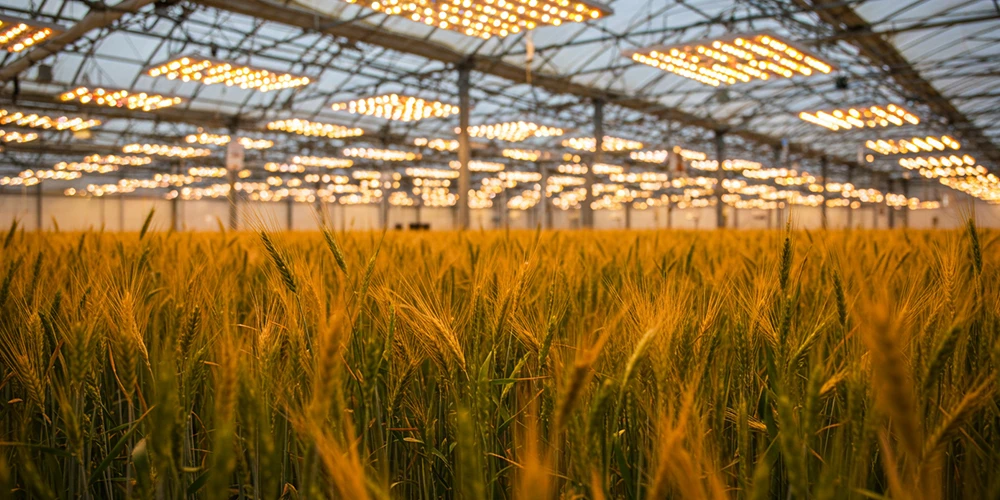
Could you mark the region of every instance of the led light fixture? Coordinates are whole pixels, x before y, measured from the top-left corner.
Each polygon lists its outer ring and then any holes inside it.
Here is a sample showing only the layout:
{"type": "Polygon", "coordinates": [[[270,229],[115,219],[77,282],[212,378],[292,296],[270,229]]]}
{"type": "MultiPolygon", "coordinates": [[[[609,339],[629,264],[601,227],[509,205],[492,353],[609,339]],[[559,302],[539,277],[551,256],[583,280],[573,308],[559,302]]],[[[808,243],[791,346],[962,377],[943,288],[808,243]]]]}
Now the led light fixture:
{"type": "Polygon", "coordinates": [[[61,26],[34,20],[25,20],[0,15],[0,47],[12,53],[20,52],[43,42],[64,31],[61,26]]]}
{"type": "Polygon", "coordinates": [[[210,149],[202,148],[187,147],[153,144],[143,144],[135,143],[127,145],[122,148],[123,153],[128,153],[132,154],[139,153],[147,155],[155,155],[180,158],[187,158],[207,156],[211,154],[210,149]]]}
{"type": "Polygon", "coordinates": [[[412,161],[420,158],[419,154],[407,151],[392,150],[386,149],[360,148],[348,148],[341,151],[344,156],[361,158],[365,159],[387,161],[412,161]]]}
{"type": "Polygon", "coordinates": [[[936,137],[928,136],[924,138],[915,137],[910,139],[901,139],[897,141],[891,140],[870,140],[866,142],[866,147],[883,155],[890,155],[940,151],[945,151],[946,149],[957,150],[961,148],[960,144],[949,136],[936,137]]]}
{"type": "Polygon", "coordinates": [[[673,149],[674,152],[686,160],[705,160],[707,157],[706,153],[698,151],[685,149],[679,146],[675,146],[673,149]]]}
{"type": "Polygon", "coordinates": [[[257,150],[268,149],[274,146],[274,141],[269,140],[265,139],[254,139],[246,137],[241,137],[237,140],[245,149],[250,150],[257,150]]]}
{"type": "Polygon", "coordinates": [[[502,156],[516,160],[529,161],[537,161],[542,153],[537,150],[513,149],[502,149],[502,156]]]}
{"type": "Polygon", "coordinates": [[[101,88],[90,89],[86,87],[80,87],[72,91],[64,93],[59,97],[63,101],[70,101],[77,100],[82,104],[96,104],[110,107],[127,108],[133,110],[151,111],[164,108],[178,104],[184,101],[179,97],[167,97],[157,94],[148,94],[144,92],[132,93],[126,90],[109,90],[101,88]]]}
{"type": "Polygon", "coordinates": [[[480,38],[503,37],[545,25],[558,26],[565,22],[581,22],[600,18],[613,13],[609,8],[593,1],[567,0],[467,0],[437,1],[415,0],[345,0],[349,3],[361,5],[382,13],[406,18],[432,26],[480,38]]]}
{"type": "Polygon", "coordinates": [[[406,168],[404,172],[407,176],[417,178],[451,179],[459,178],[460,172],[448,169],[438,169],[419,167],[406,168]]]}
{"type": "Polygon", "coordinates": [[[414,138],[413,144],[419,147],[427,147],[438,151],[449,152],[457,151],[459,147],[459,141],[455,140],[440,139],[414,138]]]}
{"type": "Polygon", "coordinates": [[[128,156],[108,155],[104,156],[96,154],[85,157],[83,161],[87,163],[115,165],[134,166],[149,165],[153,160],[147,156],[128,156]]]}
{"type": "Polygon", "coordinates": [[[459,108],[453,105],[409,96],[401,96],[397,94],[387,94],[340,103],[332,104],[333,111],[346,111],[353,114],[360,114],[393,120],[407,122],[430,118],[444,118],[458,113],[459,108]]]}
{"type": "Polygon", "coordinates": [[[271,162],[269,162],[264,164],[264,169],[269,172],[294,173],[301,173],[305,171],[305,166],[297,164],[282,164],[271,162]]]}
{"type": "Polygon", "coordinates": [[[113,164],[85,162],[60,162],[54,165],[54,169],[58,171],[64,171],[79,172],[103,174],[118,171],[118,165],[113,164]]]}
{"type": "Polygon", "coordinates": [[[221,146],[228,144],[231,140],[231,136],[227,135],[212,134],[201,132],[198,134],[193,134],[185,136],[185,142],[192,144],[196,143],[204,145],[221,146]]]}
{"type": "Polygon", "coordinates": [[[188,169],[188,174],[195,177],[217,178],[226,177],[228,173],[227,168],[215,167],[192,167],[188,169]]]}
{"type": "MultiPolygon", "coordinates": [[[[505,165],[501,163],[495,162],[473,160],[468,163],[470,172],[497,172],[505,170],[505,165]]],[[[461,168],[461,162],[454,160],[448,163],[451,169],[458,170],[461,168]]]]}
{"type": "Polygon", "coordinates": [[[876,105],[872,106],[830,110],[826,111],[817,111],[812,113],[803,111],[798,114],[799,118],[807,122],[827,128],[833,131],[893,126],[902,126],[908,124],[916,125],[920,123],[919,118],[905,109],[895,104],[890,104],[884,107],[876,105]]]}
{"type": "Polygon", "coordinates": [[[667,46],[659,45],[626,51],[624,55],[638,62],[713,86],[726,85],[757,80],[768,80],[775,77],[790,78],[797,75],[809,76],[816,72],[829,74],[834,68],[818,56],[796,47],[770,33],[763,32],[754,34],[737,35],[667,46]]]}
{"type": "Polygon", "coordinates": [[[507,171],[498,173],[499,179],[503,181],[512,182],[524,183],[539,182],[542,177],[541,173],[535,172],[513,171],[507,171]]]}
{"type": "MultiPolygon", "coordinates": [[[[762,165],[758,162],[747,160],[737,159],[723,160],[723,171],[751,171],[761,169],[762,165]]],[[[708,171],[718,171],[718,161],[714,160],[695,160],[691,162],[692,168],[708,171]]]]}
{"type": "Polygon", "coordinates": [[[309,136],[316,136],[336,139],[361,136],[365,132],[359,128],[351,128],[339,125],[311,121],[300,119],[289,119],[287,120],[278,120],[267,123],[268,130],[275,130],[309,136]]]}
{"type": "Polygon", "coordinates": [[[46,129],[54,129],[60,131],[66,130],[79,131],[100,125],[102,122],[96,119],[85,119],[81,117],[72,117],[66,116],[52,117],[35,113],[0,109],[0,125],[12,124],[23,127],[46,129]]]}
{"type": "Polygon", "coordinates": [[[305,156],[296,156],[292,158],[292,163],[310,167],[322,167],[330,169],[341,168],[349,168],[353,166],[354,162],[348,159],[329,157],[305,156]]]}
{"type": "Polygon", "coordinates": [[[666,161],[669,155],[669,151],[663,150],[655,150],[653,151],[634,151],[630,153],[630,159],[637,161],[651,163],[662,163],[666,161]]]}
{"type": "MultiPolygon", "coordinates": [[[[602,143],[602,150],[608,152],[618,152],[630,150],[638,150],[644,148],[641,142],[614,137],[604,135],[602,143]]],[[[562,141],[562,146],[577,150],[594,152],[596,149],[596,140],[592,137],[581,137],[579,138],[570,138],[562,141]]]]}
{"type": "MultiPolygon", "coordinates": [[[[527,139],[531,137],[547,137],[560,136],[564,134],[563,129],[539,125],[531,122],[518,121],[474,126],[469,127],[468,132],[471,137],[493,139],[510,142],[519,142],[527,139]]],[[[461,132],[460,128],[456,127],[454,132],[457,134],[461,132]]]]}
{"type": "Polygon", "coordinates": [[[38,134],[31,132],[23,134],[17,131],[8,131],[0,130],[0,141],[7,143],[27,143],[38,139],[38,134]]]}
{"type": "Polygon", "coordinates": [[[976,164],[976,159],[969,155],[963,155],[961,158],[956,155],[949,155],[951,156],[927,157],[903,158],[899,160],[899,164],[905,168],[910,169],[944,167],[971,166],[976,164]]]}
{"type": "Polygon", "coordinates": [[[238,86],[243,89],[250,89],[265,92],[302,86],[310,83],[310,78],[282,72],[276,72],[241,64],[228,62],[193,55],[179,57],[148,69],[147,74],[152,77],[165,77],[172,80],[179,79],[185,82],[196,81],[206,85],[223,83],[228,86],[238,86]]]}
{"type": "Polygon", "coordinates": [[[619,174],[624,172],[624,168],[620,165],[609,164],[601,163],[597,163],[592,166],[594,175],[602,175],[619,174]]]}

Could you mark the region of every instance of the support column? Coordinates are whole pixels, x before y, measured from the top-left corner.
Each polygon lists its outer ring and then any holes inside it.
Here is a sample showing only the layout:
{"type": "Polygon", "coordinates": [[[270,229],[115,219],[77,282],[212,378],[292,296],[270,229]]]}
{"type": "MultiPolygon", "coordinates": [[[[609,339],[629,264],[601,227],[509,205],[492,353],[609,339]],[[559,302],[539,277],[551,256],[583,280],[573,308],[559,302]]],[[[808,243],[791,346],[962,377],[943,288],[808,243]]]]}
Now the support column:
{"type": "Polygon", "coordinates": [[[293,197],[290,195],[286,197],[286,229],[289,231],[293,230],[293,211],[295,202],[293,197]]]}
{"type": "Polygon", "coordinates": [[[594,172],[594,165],[603,163],[603,139],[604,135],[603,124],[603,111],[604,101],[598,99],[594,101],[593,130],[593,134],[595,142],[595,149],[589,166],[585,175],[585,186],[586,192],[581,207],[581,227],[589,229],[593,229],[594,225],[594,213],[591,204],[594,198],[593,191],[596,176],[594,172]]]}
{"type": "MultiPolygon", "coordinates": [[[[632,229],[632,208],[633,202],[630,200],[628,200],[625,205],[624,210],[625,214],[625,229],[632,229]]],[[[626,162],[624,169],[625,173],[630,173],[632,166],[630,162],[626,162]]],[[[623,187],[625,188],[629,195],[628,197],[631,198],[631,189],[628,185],[628,183],[623,183],[623,187]]]]}
{"type": "MultiPolygon", "coordinates": [[[[895,208],[890,206],[886,203],[886,207],[888,214],[888,225],[889,229],[895,229],[895,208]]],[[[891,177],[887,177],[886,184],[886,195],[892,192],[894,186],[894,182],[891,177]]]]}
{"type": "Polygon", "coordinates": [[[825,155],[820,158],[821,166],[822,191],[821,214],[821,226],[824,230],[828,229],[828,220],[827,205],[826,203],[827,199],[826,188],[828,181],[828,159],[825,155]]]}
{"type": "MultiPolygon", "coordinates": [[[[229,230],[236,230],[238,225],[238,210],[239,194],[236,189],[235,185],[238,181],[238,177],[239,171],[244,167],[244,149],[238,141],[233,140],[227,145],[226,154],[226,160],[227,178],[229,185],[229,191],[227,198],[229,205],[229,230]]],[[[229,131],[230,135],[235,138],[237,134],[235,127],[231,127],[229,131]]]]}
{"type": "Polygon", "coordinates": [[[457,198],[458,214],[458,230],[467,230],[470,225],[470,210],[469,203],[470,177],[469,163],[471,154],[468,127],[469,129],[470,101],[469,93],[470,85],[470,70],[468,64],[461,64],[458,69],[459,115],[459,142],[458,157],[460,164],[458,183],[458,194],[457,198]]]}
{"type": "Polygon", "coordinates": [[[36,230],[40,232],[43,228],[43,198],[42,183],[41,181],[35,186],[36,210],[36,230]]]}
{"type": "Polygon", "coordinates": [[[536,161],[534,165],[541,175],[541,188],[539,204],[539,209],[540,213],[539,222],[544,230],[551,229],[550,208],[548,204],[547,194],[548,172],[545,164],[536,161]]]}
{"type": "MultiPolygon", "coordinates": [[[[850,203],[848,207],[847,218],[847,225],[848,229],[853,229],[853,217],[854,209],[850,207],[850,203]]],[[[855,166],[854,164],[849,164],[847,174],[847,183],[852,184],[853,186],[853,182],[855,166]]]]}
{"type": "MultiPolygon", "coordinates": [[[[784,227],[783,210],[780,205],[784,202],[780,199],[776,200],[777,205],[778,204],[774,211],[775,225],[780,229],[784,227]]],[[[781,149],[780,144],[773,147],[773,168],[781,168],[781,149]]]]}
{"type": "MultiPolygon", "coordinates": [[[[171,200],[170,219],[170,225],[171,231],[176,232],[179,230],[179,213],[180,187],[177,190],[177,195],[171,200]]],[[[180,159],[179,163],[172,164],[172,174],[176,176],[179,174],[180,166],[184,161],[180,159]]]]}
{"type": "Polygon", "coordinates": [[[714,138],[715,140],[715,155],[718,163],[717,174],[717,183],[715,191],[716,207],[716,227],[720,229],[726,227],[724,208],[724,204],[722,200],[722,196],[723,190],[722,183],[725,178],[725,172],[723,168],[723,164],[725,159],[725,151],[724,132],[716,129],[714,138]]]}
{"type": "Polygon", "coordinates": [[[900,180],[902,192],[907,201],[907,205],[903,207],[901,214],[902,219],[903,223],[903,228],[908,229],[909,227],[909,220],[910,210],[908,205],[909,195],[909,188],[910,180],[904,177],[900,180]]]}

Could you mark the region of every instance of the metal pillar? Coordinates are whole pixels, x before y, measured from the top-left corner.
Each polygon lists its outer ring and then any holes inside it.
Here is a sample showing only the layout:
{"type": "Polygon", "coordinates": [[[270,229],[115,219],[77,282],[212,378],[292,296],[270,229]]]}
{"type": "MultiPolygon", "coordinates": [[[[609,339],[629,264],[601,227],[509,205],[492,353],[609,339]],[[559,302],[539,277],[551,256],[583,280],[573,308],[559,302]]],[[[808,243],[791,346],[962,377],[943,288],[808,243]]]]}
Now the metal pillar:
{"type": "Polygon", "coordinates": [[[901,184],[902,193],[907,201],[907,205],[904,206],[901,212],[901,216],[902,220],[903,228],[908,229],[909,227],[909,218],[910,210],[908,206],[909,194],[909,179],[904,177],[900,182],[901,184]]]}
{"type": "Polygon", "coordinates": [[[287,204],[286,213],[286,229],[289,231],[293,230],[293,212],[295,200],[290,194],[286,199],[286,206],[287,204]]]}
{"type": "MultiPolygon", "coordinates": [[[[633,204],[631,199],[626,201],[624,209],[625,214],[625,229],[632,229],[632,206],[633,204]]],[[[627,174],[631,172],[631,163],[626,163],[624,169],[627,174]]],[[[626,185],[623,186],[628,193],[628,198],[631,198],[631,188],[626,185]]]]}
{"type": "Polygon", "coordinates": [[[550,207],[548,205],[547,195],[548,173],[546,167],[543,163],[536,161],[534,164],[541,175],[541,188],[539,204],[540,215],[539,222],[542,226],[543,229],[551,229],[550,207]]]}
{"type": "MultiPolygon", "coordinates": [[[[171,231],[175,232],[179,230],[179,211],[180,191],[178,187],[177,194],[171,201],[170,222],[171,231]]],[[[178,175],[180,170],[180,164],[174,164],[172,167],[172,171],[173,175],[178,175]]]]}
{"type": "Polygon", "coordinates": [[[588,229],[593,229],[594,225],[594,213],[591,204],[593,200],[593,188],[596,176],[594,172],[594,166],[603,162],[603,139],[604,135],[603,122],[603,113],[604,101],[598,99],[593,102],[594,106],[593,125],[594,129],[593,134],[595,142],[595,150],[590,164],[585,175],[585,188],[586,192],[581,207],[581,226],[588,229]]]}
{"type": "Polygon", "coordinates": [[[826,188],[828,181],[828,159],[825,155],[820,158],[821,166],[822,191],[821,212],[821,226],[824,230],[828,229],[828,217],[826,200],[827,202],[826,188]]]}
{"type": "Polygon", "coordinates": [[[471,154],[468,130],[469,126],[470,104],[469,90],[470,86],[470,70],[468,64],[461,64],[458,69],[459,115],[459,142],[458,157],[460,164],[458,183],[458,195],[457,199],[458,211],[458,229],[465,230],[470,227],[470,211],[469,202],[470,176],[469,163],[471,154]]]}
{"type": "MultiPolygon", "coordinates": [[[[886,203],[885,205],[888,212],[888,225],[889,229],[895,229],[895,208],[890,206],[886,203]]],[[[886,181],[887,188],[886,189],[886,196],[891,193],[894,185],[893,179],[889,176],[886,181]]]]}
{"type": "MultiPolygon", "coordinates": [[[[848,229],[853,228],[853,216],[854,210],[849,204],[847,215],[847,225],[848,229]]],[[[847,183],[854,185],[853,184],[854,171],[855,167],[853,164],[849,164],[847,174],[847,183]]]]}
{"type": "Polygon", "coordinates": [[[235,187],[238,173],[233,168],[227,168],[227,178],[229,186],[229,190],[227,194],[227,199],[229,206],[229,215],[228,226],[230,230],[237,230],[238,216],[237,205],[239,197],[235,187]]]}
{"type": "Polygon", "coordinates": [[[36,184],[36,193],[35,191],[36,199],[36,230],[40,232],[43,228],[43,200],[42,181],[36,184]]]}
{"type": "MultiPolygon", "coordinates": [[[[774,209],[775,226],[781,229],[784,227],[784,221],[782,203],[783,203],[779,198],[775,211],[774,209]]],[[[784,166],[781,161],[782,151],[780,144],[774,146],[773,151],[773,166],[776,168],[780,168],[784,166]]]]}
{"type": "Polygon", "coordinates": [[[383,230],[389,229],[390,218],[389,190],[382,178],[389,176],[389,168],[384,165],[380,172],[380,176],[378,182],[379,187],[382,193],[380,201],[379,209],[381,226],[383,230]]]}
{"type": "Polygon", "coordinates": [[[725,172],[723,168],[723,163],[725,159],[725,151],[724,132],[716,129],[714,138],[715,140],[715,147],[716,159],[718,163],[717,174],[717,184],[715,189],[716,209],[716,227],[721,229],[726,227],[724,208],[724,204],[722,200],[722,195],[723,189],[722,184],[725,177],[725,172]]]}

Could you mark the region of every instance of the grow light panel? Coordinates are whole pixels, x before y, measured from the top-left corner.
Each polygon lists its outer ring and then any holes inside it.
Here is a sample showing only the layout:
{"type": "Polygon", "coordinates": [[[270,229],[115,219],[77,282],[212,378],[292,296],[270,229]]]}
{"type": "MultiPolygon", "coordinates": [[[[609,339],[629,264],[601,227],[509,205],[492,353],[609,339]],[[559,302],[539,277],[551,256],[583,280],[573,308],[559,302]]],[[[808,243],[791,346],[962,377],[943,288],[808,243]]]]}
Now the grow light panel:
{"type": "Polygon", "coordinates": [[[0,141],[7,143],[27,143],[38,139],[38,134],[31,132],[23,134],[17,131],[8,131],[0,130],[0,141]]]}
{"type": "Polygon", "coordinates": [[[866,142],[866,147],[883,155],[907,154],[914,153],[940,151],[945,151],[946,149],[957,150],[961,147],[960,143],[948,136],[934,137],[928,136],[924,138],[914,137],[910,139],[901,139],[897,141],[891,140],[870,140],[866,142]]]}
{"type": "Polygon", "coordinates": [[[64,116],[52,117],[35,113],[27,113],[20,111],[12,111],[4,109],[0,109],[0,125],[12,124],[23,127],[47,129],[80,131],[100,125],[102,122],[96,119],[85,119],[81,117],[74,117],[64,116]]]}
{"type": "Polygon", "coordinates": [[[20,52],[45,41],[63,32],[63,28],[58,25],[32,20],[26,20],[5,16],[0,16],[0,47],[12,53],[20,52]]]}
{"type": "Polygon", "coordinates": [[[359,128],[351,128],[339,125],[332,124],[299,119],[289,119],[285,120],[278,120],[267,123],[268,130],[275,130],[309,136],[315,136],[338,139],[340,138],[355,137],[363,135],[364,131],[359,128]]]}
{"type": "Polygon", "coordinates": [[[895,126],[902,126],[908,124],[916,125],[920,123],[919,118],[905,109],[895,104],[890,104],[885,107],[875,105],[868,107],[861,107],[829,110],[829,111],[804,112],[799,113],[799,118],[807,122],[827,128],[833,131],[867,128],[895,126]]]}
{"type": "Polygon", "coordinates": [[[223,83],[228,86],[237,86],[241,88],[265,92],[302,86],[310,83],[310,78],[282,72],[277,72],[251,66],[192,55],[179,57],[148,69],[147,74],[152,77],[165,77],[172,80],[179,79],[185,82],[194,81],[207,85],[223,83]]]}
{"type": "MultiPolygon", "coordinates": [[[[501,163],[476,160],[468,161],[469,170],[473,172],[499,172],[505,170],[505,165],[501,163]]],[[[448,163],[451,169],[458,170],[461,168],[461,161],[454,160],[448,163]]]]}
{"type": "Polygon", "coordinates": [[[969,155],[964,155],[960,157],[956,155],[949,155],[951,156],[927,157],[903,158],[899,160],[899,164],[905,168],[912,169],[922,168],[945,167],[972,166],[976,164],[976,159],[969,155]]]}
{"type": "Polygon", "coordinates": [[[345,0],[349,3],[361,5],[385,14],[407,18],[413,21],[479,38],[503,37],[545,25],[558,26],[565,22],[582,22],[599,18],[612,14],[612,9],[592,1],[568,0],[524,0],[496,1],[488,0],[440,1],[412,0],[345,0]]]}
{"type": "Polygon", "coordinates": [[[98,163],[83,161],[85,162],[60,162],[55,164],[53,168],[58,171],[82,172],[102,174],[114,172],[118,170],[118,165],[105,163],[98,163]]]}
{"type": "MultiPolygon", "coordinates": [[[[723,160],[723,171],[750,171],[762,169],[762,163],[740,159],[723,160]]],[[[691,162],[692,168],[707,171],[717,171],[719,163],[715,160],[695,160],[691,162]]]]}
{"type": "Polygon", "coordinates": [[[146,165],[151,164],[152,160],[149,156],[128,156],[108,155],[104,156],[97,154],[86,156],[83,161],[86,163],[114,165],[137,166],[146,165]]]}
{"type": "Polygon", "coordinates": [[[341,168],[349,168],[353,166],[354,162],[348,159],[329,157],[305,156],[296,156],[292,158],[292,163],[310,167],[322,167],[330,169],[341,168]]]}
{"type": "Polygon", "coordinates": [[[459,178],[460,172],[448,169],[439,169],[419,167],[406,168],[404,172],[407,176],[417,178],[451,179],[459,178]]]}
{"type": "Polygon", "coordinates": [[[649,163],[664,163],[667,159],[669,155],[669,151],[663,150],[654,150],[652,151],[634,151],[630,153],[630,157],[632,160],[649,163]]]}
{"type": "Polygon", "coordinates": [[[537,150],[513,149],[502,149],[502,156],[516,160],[527,161],[537,161],[542,153],[537,150]]]}
{"type": "Polygon", "coordinates": [[[269,140],[265,139],[254,139],[246,137],[242,137],[237,140],[245,149],[250,150],[257,150],[268,149],[274,146],[274,141],[269,140]]]}
{"type": "Polygon", "coordinates": [[[350,113],[383,118],[390,120],[407,122],[430,118],[443,118],[459,113],[459,107],[453,105],[431,100],[395,94],[387,94],[334,104],[331,108],[335,111],[346,111],[350,113]]]}
{"type": "Polygon", "coordinates": [[[498,178],[503,181],[521,183],[526,183],[539,182],[542,177],[541,173],[535,172],[512,171],[498,173],[498,178]]]}
{"type": "Polygon", "coordinates": [[[192,167],[188,169],[188,174],[195,177],[218,178],[225,177],[229,174],[227,168],[217,167],[192,167]]]}
{"type": "Polygon", "coordinates": [[[419,147],[427,147],[438,151],[449,152],[457,151],[459,147],[459,141],[455,140],[440,139],[414,138],[413,144],[419,147]]]}
{"type": "Polygon", "coordinates": [[[348,148],[341,151],[344,156],[361,158],[365,159],[387,161],[412,161],[420,158],[419,154],[407,151],[392,150],[386,149],[362,148],[348,148]]]}
{"type": "Polygon", "coordinates": [[[754,34],[736,35],[675,45],[657,45],[624,52],[632,60],[712,86],[727,85],[774,78],[791,78],[798,75],[809,76],[817,72],[828,74],[835,68],[818,56],[795,46],[769,32],[763,32],[754,34]]]}
{"type": "MultiPolygon", "coordinates": [[[[474,126],[469,127],[468,132],[471,137],[493,139],[510,142],[519,142],[527,139],[531,137],[547,137],[560,136],[564,134],[564,130],[559,128],[543,126],[532,122],[516,121],[474,126]]],[[[456,127],[454,132],[457,134],[461,132],[460,128],[456,127]]]]}
{"type": "Polygon", "coordinates": [[[204,148],[198,148],[156,144],[144,144],[135,143],[126,145],[122,149],[123,153],[154,155],[181,158],[187,158],[207,156],[211,154],[211,150],[204,148]]]}
{"type": "Polygon", "coordinates": [[[127,108],[131,110],[141,110],[147,112],[179,104],[184,100],[179,97],[168,97],[157,94],[149,94],[142,92],[133,94],[126,90],[109,90],[101,88],[90,89],[86,87],[80,87],[74,90],[64,93],[59,97],[63,102],[77,100],[82,104],[96,104],[110,107],[127,108]]]}
{"type": "MultiPolygon", "coordinates": [[[[636,141],[609,136],[604,136],[602,143],[602,150],[608,152],[619,152],[629,150],[638,150],[644,148],[643,143],[636,141]]],[[[596,149],[596,140],[592,137],[568,138],[562,141],[562,146],[573,149],[594,152],[596,149]]]]}
{"type": "Polygon", "coordinates": [[[222,146],[228,144],[231,140],[231,136],[227,135],[211,134],[202,132],[198,134],[192,134],[185,137],[185,142],[192,144],[197,143],[203,145],[222,146]]]}

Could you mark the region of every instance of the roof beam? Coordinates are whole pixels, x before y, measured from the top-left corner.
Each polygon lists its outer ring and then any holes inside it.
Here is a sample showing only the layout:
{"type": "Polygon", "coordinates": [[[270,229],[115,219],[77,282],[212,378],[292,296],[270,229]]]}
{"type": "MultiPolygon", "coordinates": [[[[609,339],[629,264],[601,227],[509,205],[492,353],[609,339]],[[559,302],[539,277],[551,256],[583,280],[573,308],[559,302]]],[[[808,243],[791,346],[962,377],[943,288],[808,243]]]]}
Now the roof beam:
{"type": "MultiPolygon", "coordinates": [[[[198,4],[257,18],[319,32],[332,36],[343,37],[355,42],[372,44],[395,51],[419,56],[426,59],[455,65],[470,63],[473,70],[505,79],[516,84],[528,84],[525,67],[507,62],[498,57],[478,56],[471,58],[449,46],[391,31],[362,22],[346,23],[342,20],[313,11],[263,0],[193,0],[198,4]]],[[[533,72],[529,84],[555,94],[570,94],[589,99],[601,100],[663,119],[708,130],[722,130],[732,135],[763,144],[778,145],[782,139],[743,129],[735,129],[728,123],[696,115],[651,101],[572,82],[567,77],[533,72]]],[[[819,158],[824,154],[800,144],[790,144],[790,151],[811,158],[819,158]]],[[[854,162],[850,159],[838,158],[839,163],[849,164],[854,162]]]]}
{"type": "Polygon", "coordinates": [[[114,6],[103,9],[92,8],[88,14],[76,24],[62,33],[53,37],[47,42],[36,46],[16,60],[0,69],[0,82],[9,81],[38,62],[60,51],[68,45],[77,41],[90,31],[106,27],[110,25],[127,13],[133,13],[145,6],[154,2],[156,0],[123,0],[114,6]]]}
{"type": "Polygon", "coordinates": [[[1000,149],[984,134],[982,130],[926,80],[919,73],[902,55],[894,45],[885,39],[881,33],[873,32],[871,25],[848,5],[830,6],[837,0],[795,0],[796,4],[805,7],[812,6],[821,20],[833,28],[835,34],[845,34],[847,41],[858,49],[861,55],[869,60],[877,68],[888,68],[884,73],[889,76],[911,97],[923,102],[936,114],[946,119],[950,125],[961,131],[964,140],[975,145],[982,153],[996,164],[1000,164],[1000,149]]]}

